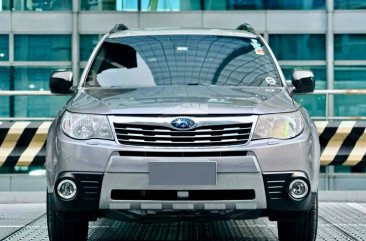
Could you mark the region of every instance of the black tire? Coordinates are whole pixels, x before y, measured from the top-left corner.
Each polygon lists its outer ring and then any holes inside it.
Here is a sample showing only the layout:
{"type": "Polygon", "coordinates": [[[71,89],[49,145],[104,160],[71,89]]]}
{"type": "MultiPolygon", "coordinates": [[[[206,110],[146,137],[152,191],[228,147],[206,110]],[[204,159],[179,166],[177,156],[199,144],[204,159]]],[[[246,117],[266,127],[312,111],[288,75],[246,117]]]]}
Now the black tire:
{"type": "Polygon", "coordinates": [[[62,220],[57,216],[57,212],[53,210],[52,205],[50,201],[50,195],[47,195],[47,218],[48,232],[50,241],[86,241],[88,234],[88,221],[78,222],[67,222],[62,220]]]}
{"type": "Polygon", "coordinates": [[[317,236],[318,216],[318,197],[316,196],[311,210],[307,212],[304,220],[291,222],[278,221],[278,233],[280,241],[315,241],[317,236]]]}

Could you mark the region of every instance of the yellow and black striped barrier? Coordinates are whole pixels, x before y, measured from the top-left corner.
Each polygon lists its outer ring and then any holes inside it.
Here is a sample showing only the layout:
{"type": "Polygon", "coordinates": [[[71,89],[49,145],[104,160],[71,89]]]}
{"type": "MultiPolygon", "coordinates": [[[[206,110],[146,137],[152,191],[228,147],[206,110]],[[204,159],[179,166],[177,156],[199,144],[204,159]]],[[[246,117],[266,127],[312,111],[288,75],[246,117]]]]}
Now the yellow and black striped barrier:
{"type": "Polygon", "coordinates": [[[366,121],[318,121],[314,123],[317,126],[321,148],[321,156],[320,160],[322,166],[334,165],[355,166],[366,166],[366,121]]]}
{"type": "MultiPolygon", "coordinates": [[[[45,148],[48,129],[52,122],[48,121],[44,122],[32,122],[20,121],[18,122],[0,122],[0,167],[42,166],[44,165],[45,161],[46,152],[45,148]]],[[[317,126],[321,147],[321,165],[325,166],[330,165],[359,166],[366,166],[366,121],[316,121],[315,124],[317,126]]]]}
{"type": "Polygon", "coordinates": [[[20,121],[18,122],[0,122],[0,167],[30,166],[43,166],[45,162],[46,151],[45,146],[48,130],[52,122],[49,121],[45,122],[32,122],[20,121]]]}

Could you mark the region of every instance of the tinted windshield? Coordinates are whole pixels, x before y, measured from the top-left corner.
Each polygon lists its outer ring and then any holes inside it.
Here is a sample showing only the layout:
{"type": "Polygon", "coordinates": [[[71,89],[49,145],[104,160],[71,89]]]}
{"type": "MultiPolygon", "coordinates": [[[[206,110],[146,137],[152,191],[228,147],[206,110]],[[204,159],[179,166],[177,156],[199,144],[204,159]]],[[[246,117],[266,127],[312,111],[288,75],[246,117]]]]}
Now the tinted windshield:
{"type": "Polygon", "coordinates": [[[267,49],[259,39],[238,37],[197,35],[158,35],[154,36],[144,36],[126,37],[106,39],[98,53],[87,76],[84,86],[89,87],[146,87],[162,85],[209,85],[232,86],[266,86],[277,87],[282,85],[275,65],[267,49]]]}

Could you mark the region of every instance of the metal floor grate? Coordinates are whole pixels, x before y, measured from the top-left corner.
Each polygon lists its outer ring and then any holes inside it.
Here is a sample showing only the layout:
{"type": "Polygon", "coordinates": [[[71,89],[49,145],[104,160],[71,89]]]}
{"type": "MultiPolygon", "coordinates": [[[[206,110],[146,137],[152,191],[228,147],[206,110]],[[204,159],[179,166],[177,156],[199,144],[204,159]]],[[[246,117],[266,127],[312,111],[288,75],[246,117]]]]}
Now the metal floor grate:
{"type": "MultiPolygon", "coordinates": [[[[114,221],[106,219],[100,219],[90,224],[89,240],[105,241],[110,240],[120,241],[135,240],[191,240],[200,241],[204,240],[217,241],[273,241],[277,240],[277,231],[275,222],[270,222],[265,217],[257,220],[233,221],[195,222],[176,222],[165,224],[136,224],[114,221]]],[[[320,203],[320,215],[318,236],[317,241],[366,241],[366,204],[346,203],[320,203]]],[[[7,238],[6,241],[23,240],[35,240],[39,241],[48,240],[47,234],[46,217],[42,216],[41,218],[22,228],[7,238]]],[[[20,210],[13,213],[19,215],[20,210]]],[[[43,213],[45,208],[43,205],[43,213]]]]}
{"type": "Polygon", "coordinates": [[[0,240],[2,240],[11,234],[22,228],[31,222],[38,217],[44,214],[45,210],[45,204],[0,204],[0,240]]]}

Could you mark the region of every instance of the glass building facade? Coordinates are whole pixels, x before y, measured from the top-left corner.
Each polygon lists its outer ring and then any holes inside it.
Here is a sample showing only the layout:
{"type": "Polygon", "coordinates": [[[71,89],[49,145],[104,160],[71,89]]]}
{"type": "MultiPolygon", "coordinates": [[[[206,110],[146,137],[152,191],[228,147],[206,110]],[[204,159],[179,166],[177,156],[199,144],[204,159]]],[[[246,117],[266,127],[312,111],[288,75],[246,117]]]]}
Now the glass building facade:
{"type": "MultiPolygon", "coordinates": [[[[185,0],[21,0],[0,0],[0,90],[48,90],[48,79],[52,71],[59,69],[70,69],[74,71],[75,76],[80,76],[93,49],[103,35],[115,24],[121,22],[132,28],[138,28],[163,26],[226,28],[234,28],[244,22],[249,22],[265,37],[278,59],[287,80],[291,80],[292,69],[311,69],[316,75],[316,89],[366,89],[366,26],[362,23],[366,21],[366,17],[357,19],[358,14],[365,15],[366,1],[362,0],[185,0]],[[332,25],[326,22],[333,21],[332,25]]],[[[0,117],[53,117],[69,97],[52,96],[22,97],[0,97],[0,117]]],[[[366,116],[366,109],[363,103],[365,96],[337,95],[330,104],[330,112],[325,111],[326,101],[325,95],[302,95],[295,98],[307,108],[313,117],[323,117],[328,114],[335,116],[366,116]]]]}
{"type": "Polygon", "coordinates": [[[9,36],[7,35],[0,35],[0,61],[8,61],[9,59],[9,36]]]}
{"type": "Polygon", "coordinates": [[[310,1],[302,0],[159,0],[101,0],[97,1],[81,0],[81,10],[90,11],[184,11],[207,10],[286,10],[302,10],[325,9],[326,5],[326,0],[308,0],[310,1]]]}
{"type": "Polygon", "coordinates": [[[38,35],[14,35],[14,60],[17,61],[71,61],[71,35],[38,35]]]}

